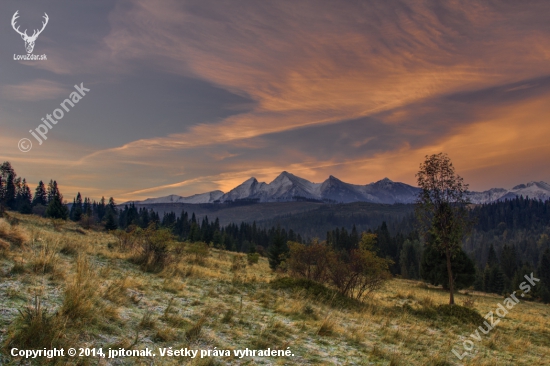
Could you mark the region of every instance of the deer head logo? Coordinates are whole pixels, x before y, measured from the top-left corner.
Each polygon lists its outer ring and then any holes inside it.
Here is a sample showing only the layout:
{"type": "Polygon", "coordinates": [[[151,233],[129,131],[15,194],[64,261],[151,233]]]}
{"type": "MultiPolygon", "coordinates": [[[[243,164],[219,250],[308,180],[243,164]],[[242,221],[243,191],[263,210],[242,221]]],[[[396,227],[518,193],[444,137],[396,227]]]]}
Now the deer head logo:
{"type": "Polygon", "coordinates": [[[14,30],[19,34],[20,34],[25,43],[26,52],[29,54],[32,53],[34,48],[36,39],[41,33],[47,25],[49,18],[46,12],[43,18],[46,20],[42,24],[42,29],[40,30],[35,29],[31,37],[26,34],[27,29],[23,32],[19,31],[19,25],[16,29],[16,19],[19,18],[18,11],[17,12],[13,15],[11,23],[14,30]]]}

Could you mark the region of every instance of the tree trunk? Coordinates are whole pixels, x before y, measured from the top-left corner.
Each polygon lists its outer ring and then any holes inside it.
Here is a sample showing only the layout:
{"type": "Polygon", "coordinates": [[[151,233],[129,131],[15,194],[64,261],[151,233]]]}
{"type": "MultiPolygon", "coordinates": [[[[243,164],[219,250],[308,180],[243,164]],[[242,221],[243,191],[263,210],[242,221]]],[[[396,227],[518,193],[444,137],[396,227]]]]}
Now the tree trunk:
{"type": "Polygon", "coordinates": [[[449,302],[450,305],[454,305],[454,283],[452,274],[451,263],[451,257],[449,248],[446,249],[447,268],[449,280],[450,299],[449,302]]]}

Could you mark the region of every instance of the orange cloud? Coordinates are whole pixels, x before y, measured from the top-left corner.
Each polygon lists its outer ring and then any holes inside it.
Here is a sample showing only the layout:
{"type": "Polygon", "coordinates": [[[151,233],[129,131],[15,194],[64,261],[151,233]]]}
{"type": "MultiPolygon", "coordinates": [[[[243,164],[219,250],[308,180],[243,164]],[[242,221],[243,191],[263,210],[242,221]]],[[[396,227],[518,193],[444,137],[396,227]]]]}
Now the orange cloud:
{"type": "MultiPolygon", "coordinates": [[[[112,190],[113,194],[130,199],[172,193],[188,195],[217,188],[226,191],[252,175],[267,182],[283,169],[316,181],[324,180],[330,173],[350,182],[363,184],[385,177],[413,184],[415,173],[425,154],[447,151],[458,168],[477,187],[511,184],[510,169],[519,169],[521,178],[550,179],[550,171],[534,167],[543,167],[541,157],[548,153],[547,93],[543,92],[517,101],[473,106],[470,114],[457,117],[436,102],[449,96],[513,84],[550,75],[550,37],[544,25],[550,4],[540,2],[522,13],[509,4],[481,4],[477,1],[447,2],[435,7],[425,2],[399,1],[387,3],[310,1],[298,2],[283,1],[236,6],[234,2],[217,1],[215,7],[207,2],[143,1],[116,6],[110,16],[111,30],[97,59],[99,64],[116,63],[109,70],[125,65],[125,74],[138,73],[143,66],[181,76],[192,76],[256,101],[251,110],[214,123],[196,125],[180,133],[134,141],[115,148],[90,150],[72,159],[58,155],[75,172],[102,169],[100,174],[111,175],[117,183],[124,181],[128,188],[112,190]],[[347,136],[355,152],[347,156],[320,157],[300,146],[291,146],[283,139],[269,138],[290,131],[303,134],[305,139],[317,139],[303,131],[359,118],[375,118],[403,135],[391,148],[360,150],[382,137],[347,136]],[[429,125],[417,119],[427,114],[439,116],[440,122],[429,125]],[[269,159],[257,153],[266,150],[274,152],[269,159]],[[440,128],[442,132],[429,134],[431,127],[440,128]],[[429,136],[414,144],[413,137],[429,136]]],[[[113,181],[94,178],[99,186],[112,188],[113,181]]],[[[509,91],[520,92],[531,88],[528,84],[511,87],[509,91]]],[[[361,128],[373,127],[366,122],[361,128]]]]}

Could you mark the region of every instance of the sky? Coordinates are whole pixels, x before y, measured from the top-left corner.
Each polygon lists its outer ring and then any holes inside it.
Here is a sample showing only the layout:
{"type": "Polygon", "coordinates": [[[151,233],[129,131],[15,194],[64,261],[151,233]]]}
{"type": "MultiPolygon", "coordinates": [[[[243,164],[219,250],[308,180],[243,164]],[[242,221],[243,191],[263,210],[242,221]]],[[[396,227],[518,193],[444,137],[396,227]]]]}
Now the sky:
{"type": "Polygon", "coordinates": [[[119,202],[176,194],[185,196],[219,189],[226,192],[252,176],[268,183],[284,170],[314,182],[323,182],[330,174],[348,183],[367,184],[385,178],[415,185],[415,174],[426,155],[446,152],[471,190],[480,191],[495,187],[507,188],[531,181],[550,181],[550,1],[421,1],[230,0],[21,1],[3,0],[0,4],[0,161],[10,161],[19,176],[25,177],[33,190],[39,180],[56,179],[67,201],[79,192],[94,199],[113,196],[119,202]],[[57,108],[81,84],[90,90],[49,129],[41,145],[31,134],[57,108]],[[33,55],[47,55],[47,60],[31,61],[13,60],[18,55],[27,55],[24,42],[10,24],[17,10],[19,31],[41,28],[45,12],[50,20],[36,40],[33,55]],[[31,151],[20,151],[20,140],[26,138],[32,143],[31,151]]]}

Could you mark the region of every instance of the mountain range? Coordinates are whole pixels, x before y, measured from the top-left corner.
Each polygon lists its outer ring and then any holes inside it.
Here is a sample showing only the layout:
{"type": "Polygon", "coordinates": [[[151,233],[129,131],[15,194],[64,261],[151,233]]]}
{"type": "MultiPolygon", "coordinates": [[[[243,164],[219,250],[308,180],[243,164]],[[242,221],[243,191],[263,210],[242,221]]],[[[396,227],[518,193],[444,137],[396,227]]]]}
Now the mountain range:
{"type": "MultiPolygon", "coordinates": [[[[365,185],[357,185],[344,182],[331,175],[323,183],[314,183],[284,171],[270,183],[259,182],[254,176],[226,193],[218,190],[186,197],[175,195],[147,199],[142,201],[133,201],[137,204],[178,203],[195,204],[233,202],[246,200],[260,202],[286,202],[310,200],[315,201],[343,203],[364,202],[389,204],[400,203],[415,203],[419,188],[404,183],[394,182],[387,178],[365,185]]],[[[544,200],[550,199],[550,184],[541,181],[517,185],[511,189],[495,188],[481,192],[470,192],[470,198],[473,203],[488,203],[522,196],[544,200]]]]}

